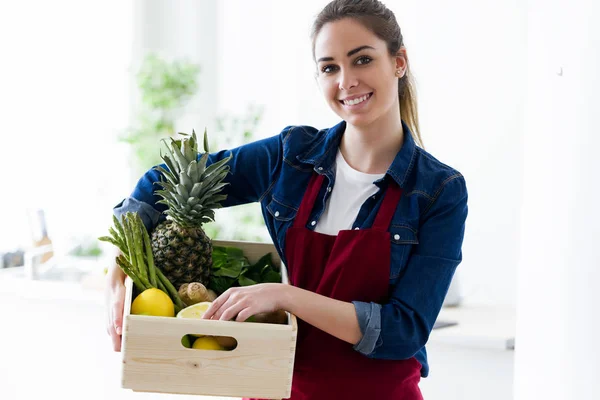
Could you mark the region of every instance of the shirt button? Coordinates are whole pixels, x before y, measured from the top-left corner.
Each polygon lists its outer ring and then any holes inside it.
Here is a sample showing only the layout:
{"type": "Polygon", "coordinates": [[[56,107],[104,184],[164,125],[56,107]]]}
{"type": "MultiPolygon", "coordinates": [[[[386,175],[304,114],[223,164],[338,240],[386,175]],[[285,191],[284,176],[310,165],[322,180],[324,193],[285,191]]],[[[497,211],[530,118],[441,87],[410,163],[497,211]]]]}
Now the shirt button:
{"type": "Polygon", "coordinates": [[[359,227],[356,227],[353,229],[358,230],[359,230],[359,227]]]}
{"type": "Polygon", "coordinates": [[[312,221],[311,224],[313,226],[317,225],[316,224],[316,221],[312,221]]]}
{"type": "Polygon", "coordinates": [[[399,240],[400,239],[400,235],[396,234],[395,233],[394,238],[395,240],[399,240]]]}
{"type": "Polygon", "coordinates": [[[331,189],[333,188],[329,187],[327,188],[328,192],[331,192],[333,190],[331,189]]]}
{"type": "Polygon", "coordinates": [[[375,200],[376,198],[375,194],[374,196],[373,194],[372,199],[375,200]]]}
{"type": "Polygon", "coordinates": [[[279,211],[276,211],[274,215],[276,216],[274,217],[278,217],[280,215],[279,211]]]}
{"type": "Polygon", "coordinates": [[[324,169],[322,167],[318,167],[318,170],[321,171],[324,169]]]}

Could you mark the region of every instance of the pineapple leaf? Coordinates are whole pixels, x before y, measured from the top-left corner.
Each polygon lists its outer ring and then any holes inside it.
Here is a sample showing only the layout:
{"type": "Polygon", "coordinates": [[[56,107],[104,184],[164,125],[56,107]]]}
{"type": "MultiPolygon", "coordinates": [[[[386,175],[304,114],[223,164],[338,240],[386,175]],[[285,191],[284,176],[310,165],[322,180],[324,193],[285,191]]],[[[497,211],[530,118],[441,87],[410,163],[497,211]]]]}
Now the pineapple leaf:
{"type": "MultiPolygon", "coordinates": [[[[175,156],[173,152],[172,147],[167,144],[165,139],[163,139],[163,141],[171,157],[166,156],[163,156],[163,159],[171,171],[175,176],[179,173],[178,165],[175,161],[174,163],[175,157],[175,156]]],[[[173,142],[173,140],[171,137],[171,141],[173,142]]]]}
{"type": "Polygon", "coordinates": [[[166,170],[161,166],[158,166],[154,168],[154,169],[162,173],[164,177],[168,180],[171,185],[175,185],[178,183],[175,177],[171,172],[166,170]]]}
{"type": "Polygon", "coordinates": [[[176,144],[177,144],[177,140],[171,139],[173,144],[171,148],[172,149],[172,153],[176,162],[178,165],[179,169],[177,170],[177,174],[181,173],[180,172],[180,171],[184,171],[187,166],[188,162],[176,144]]]}
{"type": "Polygon", "coordinates": [[[181,151],[184,156],[188,162],[191,160],[195,160],[197,152],[195,147],[195,143],[193,135],[191,138],[186,141],[187,140],[182,140],[181,145],[181,151]]]}
{"type": "Polygon", "coordinates": [[[194,159],[195,160],[191,161],[187,168],[186,173],[186,175],[190,178],[192,182],[198,182],[200,175],[198,172],[197,163],[198,162],[194,159]]]}
{"type": "Polygon", "coordinates": [[[179,179],[180,183],[184,185],[189,197],[189,192],[192,188],[193,186],[193,182],[187,174],[183,171],[182,170],[179,174],[179,179]]]}
{"type": "Polygon", "coordinates": [[[220,172],[223,170],[228,170],[230,166],[224,166],[232,157],[232,155],[229,155],[229,156],[219,161],[212,164],[207,167],[203,174],[206,178],[207,177],[211,176],[214,172],[220,172]]]}
{"type": "Polygon", "coordinates": [[[185,203],[187,198],[190,198],[189,193],[185,185],[183,184],[178,184],[175,188],[178,195],[182,197],[181,201],[178,196],[177,198],[180,203],[185,203]]]}
{"type": "Polygon", "coordinates": [[[221,191],[223,187],[224,187],[230,184],[228,183],[219,183],[219,184],[215,186],[205,193],[204,193],[200,199],[201,204],[206,202],[206,200],[210,199],[215,195],[221,191]]]}
{"type": "Polygon", "coordinates": [[[204,149],[205,153],[209,153],[208,141],[207,136],[207,130],[205,126],[204,137],[204,149]]]}
{"type": "Polygon", "coordinates": [[[199,176],[203,176],[204,173],[206,168],[206,164],[208,160],[209,156],[209,154],[207,153],[203,153],[198,162],[197,168],[198,174],[199,176]]]}
{"type": "Polygon", "coordinates": [[[206,192],[207,192],[213,187],[222,181],[223,181],[227,174],[227,173],[228,172],[224,171],[218,174],[214,174],[204,180],[202,188],[198,194],[197,197],[203,197],[206,192]]]}
{"type": "Polygon", "coordinates": [[[204,182],[197,182],[199,183],[195,183],[191,191],[190,192],[190,197],[198,197],[202,188],[204,184],[204,182]]]}
{"type": "Polygon", "coordinates": [[[174,164],[170,157],[166,155],[164,155],[163,157],[162,155],[163,162],[164,161],[173,177],[175,178],[175,177],[178,172],[176,169],[174,164]]]}

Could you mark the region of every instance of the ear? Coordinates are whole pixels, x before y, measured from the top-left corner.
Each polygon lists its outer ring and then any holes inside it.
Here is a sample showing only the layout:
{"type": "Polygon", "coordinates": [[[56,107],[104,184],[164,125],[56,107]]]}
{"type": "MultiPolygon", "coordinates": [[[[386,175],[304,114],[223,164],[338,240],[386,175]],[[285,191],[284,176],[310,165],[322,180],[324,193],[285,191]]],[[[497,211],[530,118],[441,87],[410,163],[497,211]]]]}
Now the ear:
{"type": "Polygon", "coordinates": [[[398,51],[394,57],[395,61],[395,71],[401,71],[401,73],[397,76],[402,77],[405,75],[408,65],[408,61],[406,49],[403,45],[398,51]]]}

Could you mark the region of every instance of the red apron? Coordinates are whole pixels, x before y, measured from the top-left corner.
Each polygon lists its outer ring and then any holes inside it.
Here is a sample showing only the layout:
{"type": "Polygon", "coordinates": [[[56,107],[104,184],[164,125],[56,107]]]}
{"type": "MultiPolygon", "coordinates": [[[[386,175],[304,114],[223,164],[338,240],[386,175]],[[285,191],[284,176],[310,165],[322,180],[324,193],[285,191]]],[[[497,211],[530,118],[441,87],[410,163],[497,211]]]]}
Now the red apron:
{"type": "MultiPolygon", "coordinates": [[[[286,233],[286,257],[290,281],[293,285],[328,297],[347,302],[356,301],[383,303],[387,301],[389,289],[391,242],[388,229],[403,191],[394,183],[390,184],[372,227],[368,229],[340,231],[337,236],[322,234],[305,228],[324,179],[323,175],[313,174],[293,225],[286,233]]],[[[368,358],[354,349],[352,345],[298,319],[298,332],[291,399],[296,400],[361,400],[365,399],[390,400],[423,400],[419,387],[421,365],[414,357],[407,360],[388,360],[368,358]]]]}

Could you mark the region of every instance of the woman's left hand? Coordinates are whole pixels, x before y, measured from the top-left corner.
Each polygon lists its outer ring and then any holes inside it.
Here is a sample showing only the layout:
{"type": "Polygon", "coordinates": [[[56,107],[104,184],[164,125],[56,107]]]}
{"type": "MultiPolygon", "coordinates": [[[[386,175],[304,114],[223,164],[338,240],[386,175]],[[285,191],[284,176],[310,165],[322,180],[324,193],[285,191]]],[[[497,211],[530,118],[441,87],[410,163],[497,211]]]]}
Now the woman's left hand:
{"type": "Polygon", "coordinates": [[[254,315],[265,312],[272,312],[283,308],[282,304],[285,290],[288,285],[277,283],[264,283],[241,287],[234,287],[227,290],[214,300],[204,315],[203,319],[223,320],[228,321],[234,319],[237,321],[242,322],[254,315]]]}

